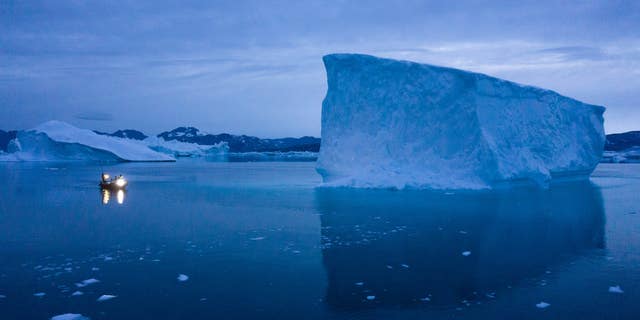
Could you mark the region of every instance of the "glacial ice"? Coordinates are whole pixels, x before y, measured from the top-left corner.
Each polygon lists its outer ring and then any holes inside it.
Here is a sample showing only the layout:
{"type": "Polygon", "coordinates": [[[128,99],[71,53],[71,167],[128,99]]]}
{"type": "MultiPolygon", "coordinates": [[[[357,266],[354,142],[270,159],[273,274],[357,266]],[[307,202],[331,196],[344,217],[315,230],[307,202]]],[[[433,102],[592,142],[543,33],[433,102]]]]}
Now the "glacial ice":
{"type": "Polygon", "coordinates": [[[100,302],[107,301],[113,299],[117,297],[118,296],[107,294],[103,294],[105,295],[102,295],[95,301],[100,302]]]}
{"type": "Polygon", "coordinates": [[[50,320],[85,320],[90,319],[80,314],[67,313],[65,314],[57,315],[50,318],[50,320]]]}
{"type": "Polygon", "coordinates": [[[603,125],[603,107],[582,103],[549,90],[526,86],[480,74],[454,69],[356,54],[332,54],[324,57],[328,83],[328,90],[322,106],[322,137],[317,170],[322,175],[325,186],[330,186],[450,189],[488,189],[517,183],[534,184],[546,187],[551,180],[560,177],[587,178],[601,159],[605,139],[603,125]]]}
{"type": "Polygon", "coordinates": [[[78,128],[64,122],[54,120],[46,122],[30,130],[17,132],[17,136],[9,145],[9,154],[4,156],[5,160],[28,161],[92,160],[109,161],[176,161],[173,157],[150,149],[145,143],[135,140],[99,135],[90,130],[78,128]]]}

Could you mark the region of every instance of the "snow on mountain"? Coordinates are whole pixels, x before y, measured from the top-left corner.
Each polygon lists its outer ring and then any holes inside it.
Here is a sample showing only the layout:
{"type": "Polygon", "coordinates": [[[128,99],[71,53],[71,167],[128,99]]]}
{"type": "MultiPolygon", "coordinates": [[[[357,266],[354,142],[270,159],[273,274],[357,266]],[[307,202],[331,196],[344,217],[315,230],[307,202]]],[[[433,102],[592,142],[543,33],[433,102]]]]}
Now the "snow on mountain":
{"type": "Polygon", "coordinates": [[[257,137],[244,135],[233,135],[225,133],[219,134],[213,134],[205,133],[193,127],[178,127],[178,128],[158,134],[157,137],[161,138],[167,141],[177,141],[202,145],[216,145],[223,142],[227,144],[230,152],[236,153],[253,152],[318,152],[320,144],[320,138],[306,136],[299,138],[262,139],[257,137]]]}
{"type": "Polygon", "coordinates": [[[35,161],[80,160],[123,161],[176,161],[173,157],[150,149],[145,143],[139,141],[100,135],[90,130],[78,128],[61,121],[48,121],[30,130],[18,132],[16,137],[9,146],[11,154],[5,156],[4,160],[35,161]]]}
{"type": "Polygon", "coordinates": [[[548,90],[522,85],[481,74],[454,69],[356,54],[332,54],[324,57],[328,81],[328,92],[323,102],[322,115],[322,140],[317,168],[326,185],[334,186],[456,189],[479,189],[496,187],[517,181],[546,186],[552,178],[563,176],[588,177],[601,158],[605,139],[603,125],[603,107],[581,103],[548,90]]]}
{"type": "Polygon", "coordinates": [[[147,138],[148,136],[141,132],[136,130],[130,129],[127,129],[123,130],[118,130],[112,133],[107,133],[93,130],[96,134],[111,136],[115,137],[131,139],[136,140],[143,140],[147,138]]]}
{"type": "Polygon", "coordinates": [[[162,138],[156,137],[147,137],[144,141],[152,150],[171,155],[175,157],[215,157],[226,154],[229,149],[225,141],[214,145],[200,145],[193,143],[182,142],[175,140],[170,140],[168,141],[162,138]]]}

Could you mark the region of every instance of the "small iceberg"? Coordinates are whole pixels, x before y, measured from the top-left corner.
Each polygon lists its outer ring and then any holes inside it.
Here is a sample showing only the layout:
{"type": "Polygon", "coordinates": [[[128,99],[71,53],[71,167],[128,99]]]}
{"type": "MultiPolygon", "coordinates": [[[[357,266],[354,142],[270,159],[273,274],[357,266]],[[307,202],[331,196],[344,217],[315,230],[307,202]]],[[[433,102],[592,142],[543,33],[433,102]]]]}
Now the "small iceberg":
{"type": "Polygon", "coordinates": [[[537,304],[536,305],[537,308],[542,309],[549,307],[551,305],[548,303],[543,301],[537,304]]]}
{"type": "Polygon", "coordinates": [[[95,301],[100,302],[101,302],[113,299],[117,297],[118,296],[112,295],[108,295],[108,294],[106,295],[102,295],[95,301]]]}
{"type": "Polygon", "coordinates": [[[183,282],[188,280],[190,278],[187,275],[183,274],[179,274],[177,278],[178,281],[183,282]]]}
{"type": "Polygon", "coordinates": [[[72,293],[71,296],[78,296],[83,295],[83,292],[81,291],[76,291],[72,293]]]}
{"type": "Polygon", "coordinates": [[[50,318],[50,320],[89,320],[89,318],[84,316],[80,314],[67,313],[65,314],[57,315],[50,318]]]}
{"type": "Polygon", "coordinates": [[[43,297],[47,294],[43,292],[37,292],[39,293],[34,293],[33,296],[38,297],[43,297]]]}
{"type": "Polygon", "coordinates": [[[266,238],[262,236],[259,237],[254,237],[249,239],[252,241],[256,241],[263,240],[266,238]]]}
{"type": "Polygon", "coordinates": [[[376,296],[374,295],[370,295],[366,297],[367,300],[372,301],[376,299],[376,296]]]}
{"type": "Polygon", "coordinates": [[[611,293],[620,293],[618,294],[624,293],[624,292],[619,285],[615,285],[617,286],[610,286],[608,290],[611,293]]]}
{"type": "Polygon", "coordinates": [[[466,251],[462,252],[462,255],[465,256],[465,257],[470,255],[472,253],[469,251],[466,251]]]}
{"type": "Polygon", "coordinates": [[[91,279],[87,279],[75,284],[78,287],[84,287],[92,284],[99,283],[100,281],[94,278],[89,278],[91,279]]]}

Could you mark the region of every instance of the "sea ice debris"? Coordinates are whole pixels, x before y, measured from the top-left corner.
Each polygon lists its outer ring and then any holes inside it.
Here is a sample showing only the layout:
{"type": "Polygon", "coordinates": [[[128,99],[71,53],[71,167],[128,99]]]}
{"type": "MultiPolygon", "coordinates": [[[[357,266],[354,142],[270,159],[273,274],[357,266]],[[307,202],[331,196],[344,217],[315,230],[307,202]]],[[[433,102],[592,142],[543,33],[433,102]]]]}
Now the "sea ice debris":
{"type": "Polygon", "coordinates": [[[104,295],[102,295],[95,301],[100,302],[101,302],[113,299],[117,297],[118,296],[106,294],[104,295]]]}
{"type": "Polygon", "coordinates": [[[177,278],[178,281],[183,282],[188,280],[190,278],[187,275],[183,274],[179,274],[177,278]]]}
{"type": "Polygon", "coordinates": [[[624,292],[619,285],[615,285],[617,286],[610,286],[608,290],[611,293],[624,293],[624,292]]]}
{"type": "Polygon", "coordinates": [[[91,279],[87,279],[75,284],[78,287],[83,287],[100,282],[100,281],[94,278],[89,278],[91,279]]]}
{"type": "Polygon", "coordinates": [[[89,318],[84,316],[80,314],[67,313],[65,314],[57,315],[50,318],[50,320],[89,320],[89,318]]]}
{"type": "Polygon", "coordinates": [[[548,307],[551,305],[548,303],[543,301],[537,304],[536,305],[537,308],[543,309],[548,307]]]}

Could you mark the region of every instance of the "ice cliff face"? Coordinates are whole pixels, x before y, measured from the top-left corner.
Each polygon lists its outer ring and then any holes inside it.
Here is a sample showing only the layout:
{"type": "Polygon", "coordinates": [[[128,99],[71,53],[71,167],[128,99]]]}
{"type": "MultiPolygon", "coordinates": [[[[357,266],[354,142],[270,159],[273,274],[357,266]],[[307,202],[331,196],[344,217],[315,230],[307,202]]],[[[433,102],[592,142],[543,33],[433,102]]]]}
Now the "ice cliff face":
{"type": "Polygon", "coordinates": [[[554,177],[588,177],[601,158],[605,139],[603,127],[603,107],[581,103],[548,90],[522,85],[481,74],[454,69],[354,54],[332,54],[324,57],[328,81],[328,92],[323,102],[322,115],[322,139],[317,168],[326,185],[362,187],[376,187],[454,189],[473,189],[492,188],[517,181],[546,186],[554,177]]]}

